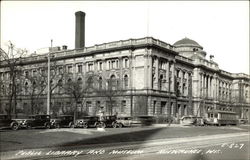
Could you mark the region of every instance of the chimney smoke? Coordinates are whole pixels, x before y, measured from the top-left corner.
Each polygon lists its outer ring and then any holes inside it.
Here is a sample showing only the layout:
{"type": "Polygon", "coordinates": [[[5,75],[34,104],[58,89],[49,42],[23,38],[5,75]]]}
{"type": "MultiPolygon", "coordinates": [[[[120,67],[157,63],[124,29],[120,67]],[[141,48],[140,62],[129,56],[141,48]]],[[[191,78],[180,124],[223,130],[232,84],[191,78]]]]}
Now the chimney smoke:
{"type": "Polygon", "coordinates": [[[81,11],[79,11],[75,13],[75,21],[76,19],[75,24],[75,46],[76,50],[78,48],[84,48],[85,46],[85,13],[81,11]]]}

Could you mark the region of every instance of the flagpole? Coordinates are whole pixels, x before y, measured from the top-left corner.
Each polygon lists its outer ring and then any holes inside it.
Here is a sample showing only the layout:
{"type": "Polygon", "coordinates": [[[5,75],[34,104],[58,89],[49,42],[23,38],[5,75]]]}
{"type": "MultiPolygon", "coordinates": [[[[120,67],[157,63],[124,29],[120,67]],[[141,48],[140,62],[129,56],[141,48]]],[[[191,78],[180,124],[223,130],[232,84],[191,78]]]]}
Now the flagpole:
{"type": "Polygon", "coordinates": [[[51,38],[51,47],[48,53],[48,83],[47,98],[47,115],[50,115],[50,54],[52,51],[52,45],[53,41],[51,38]]]}

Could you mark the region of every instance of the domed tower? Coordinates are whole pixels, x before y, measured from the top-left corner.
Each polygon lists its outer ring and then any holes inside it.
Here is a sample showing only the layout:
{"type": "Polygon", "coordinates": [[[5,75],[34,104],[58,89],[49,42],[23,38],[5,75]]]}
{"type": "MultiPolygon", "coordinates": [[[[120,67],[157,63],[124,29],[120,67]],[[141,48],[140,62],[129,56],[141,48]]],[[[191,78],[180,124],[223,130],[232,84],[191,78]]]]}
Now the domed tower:
{"type": "Polygon", "coordinates": [[[175,47],[175,51],[179,52],[179,55],[189,58],[192,58],[194,56],[199,56],[200,58],[204,58],[206,57],[206,53],[207,52],[203,51],[203,47],[200,45],[195,41],[188,38],[183,38],[185,39],[182,39],[178,41],[173,44],[176,48],[175,47]]]}

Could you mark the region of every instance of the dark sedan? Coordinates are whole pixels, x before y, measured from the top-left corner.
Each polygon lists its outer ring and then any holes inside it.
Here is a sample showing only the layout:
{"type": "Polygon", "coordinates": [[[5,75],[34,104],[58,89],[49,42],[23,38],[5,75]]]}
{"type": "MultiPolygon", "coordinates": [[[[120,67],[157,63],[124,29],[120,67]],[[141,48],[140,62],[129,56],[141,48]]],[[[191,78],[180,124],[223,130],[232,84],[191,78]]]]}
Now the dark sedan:
{"type": "Polygon", "coordinates": [[[58,116],[54,118],[53,117],[50,121],[51,125],[51,128],[55,128],[68,127],[73,127],[74,125],[73,120],[74,122],[74,117],[71,115],[61,115],[59,116],[58,116]]]}
{"type": "Polygon", "coordinates": [[[0,129],[11,128],[13,130],[18,130],[18,123],[17,123],[10,118],[11,117],[5,114],[0,114],[0,129]]]}

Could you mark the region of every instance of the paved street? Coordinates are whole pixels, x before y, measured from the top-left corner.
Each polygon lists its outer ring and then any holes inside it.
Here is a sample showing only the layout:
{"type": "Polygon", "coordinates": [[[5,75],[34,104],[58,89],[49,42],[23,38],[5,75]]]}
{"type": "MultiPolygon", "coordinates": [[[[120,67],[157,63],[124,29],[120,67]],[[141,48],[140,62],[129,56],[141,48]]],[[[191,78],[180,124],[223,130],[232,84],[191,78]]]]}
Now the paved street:
{"type": "Polygon", "coordinates": [[[247,132],[250,126],[231,127],[227,126],[223,127],[191,127],[175,126],[173,125],[169,127],[163,126],[158,126],[139,128],[141,127],[116,129],[112,128],[108,128],[104,130],[98,130],[94,128],[90,129],[72,129],[68,128],[62,129],[39,129],[12,131],[9,130],[1,131],[1,159],[31,159],[35,158],[42,159],[69,159],[153,159],[162,159],[166,160],[185,159],[206,159],[218,158],[227,160],[228,159],[238,158],[243,160],[247,160],[247,152],[249,148],[249,133],[247,132]]]}

